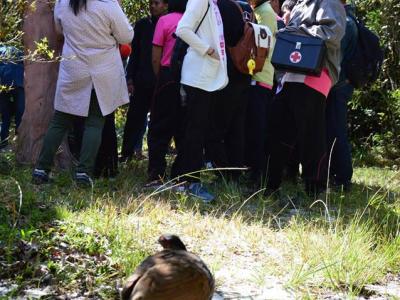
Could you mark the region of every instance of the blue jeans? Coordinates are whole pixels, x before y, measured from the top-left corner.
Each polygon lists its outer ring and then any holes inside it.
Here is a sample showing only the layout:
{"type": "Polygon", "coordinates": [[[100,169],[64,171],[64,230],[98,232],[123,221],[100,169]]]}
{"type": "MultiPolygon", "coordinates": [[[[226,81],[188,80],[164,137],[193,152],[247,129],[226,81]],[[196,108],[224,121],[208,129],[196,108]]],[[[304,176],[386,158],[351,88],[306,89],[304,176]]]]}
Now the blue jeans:
{"type": "Polygon", "coordinates": [[[347,107],[347,102],[351,99],[354,89],[352,85],[345,83],[341,83],[341,84],[334,86],[330,92],[327,99],[326,115],[327,127],[327,138],[328,154],[332,151],[332,155],[330,165],[330,173],[332,178],[334,178],[336,184],[343,185],[348,185],[351,181],[353,171],[351,153],[351,147],[348,140],[347,107]]]}
{"type": "Polygon", "coordinates": [[[19,127],[25,107],[25,98],[24,89],[21,87],[17,87],[10,91],[11,92],[0,93],[0,104],[2,120],[1,127],[1,140],[6,142],[8,138],[12,115],[15,114],[15,121],[16,129],[19,127]],[[11,97],[13,100],[12,102],[11,97]]]}

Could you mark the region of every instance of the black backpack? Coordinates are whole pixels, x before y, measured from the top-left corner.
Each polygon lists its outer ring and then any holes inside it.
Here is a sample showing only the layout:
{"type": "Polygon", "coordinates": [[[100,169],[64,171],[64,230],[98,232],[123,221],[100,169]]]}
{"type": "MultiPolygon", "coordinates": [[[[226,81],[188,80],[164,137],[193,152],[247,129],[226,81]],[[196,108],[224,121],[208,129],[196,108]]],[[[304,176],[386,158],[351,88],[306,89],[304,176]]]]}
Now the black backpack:
{"type": "Polygon", "coordinates": [[[380,42],[379,37],[370,30],[360,21],[353,16],[349,15],[356,23],[358,31],[358,36],[357,45],[354,54],[348,62],[344,66],[346,77],[355,88],[361,88],[376,81],[381,71],[384,55],[382,48],[380,46],[380,42]]]}

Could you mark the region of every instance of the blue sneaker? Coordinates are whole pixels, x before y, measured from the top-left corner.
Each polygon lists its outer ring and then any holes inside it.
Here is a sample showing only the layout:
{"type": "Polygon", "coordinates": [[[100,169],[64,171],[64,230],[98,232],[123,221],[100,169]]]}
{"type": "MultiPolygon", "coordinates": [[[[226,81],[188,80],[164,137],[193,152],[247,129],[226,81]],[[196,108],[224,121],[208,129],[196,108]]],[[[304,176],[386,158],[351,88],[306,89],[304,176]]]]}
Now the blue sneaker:
{"type": "Polygon", "coordinates": [[[206,188],[202,186],[202,184],[198,182],[194,183],[191,183],[188,188],[187,190],[189,194],[193,196],[202,200],[203,200],[204,203],[211,203],[215,198],[215,196],[208,192],[206,188]]]}
{"type": "Polygon", "coordinates": [[[44,183],[49,183],[49,176],[48,172],[42,169],[34,169],[33,173],[32,174],[32,182],[37,185],[46,184],[44,183]]]}

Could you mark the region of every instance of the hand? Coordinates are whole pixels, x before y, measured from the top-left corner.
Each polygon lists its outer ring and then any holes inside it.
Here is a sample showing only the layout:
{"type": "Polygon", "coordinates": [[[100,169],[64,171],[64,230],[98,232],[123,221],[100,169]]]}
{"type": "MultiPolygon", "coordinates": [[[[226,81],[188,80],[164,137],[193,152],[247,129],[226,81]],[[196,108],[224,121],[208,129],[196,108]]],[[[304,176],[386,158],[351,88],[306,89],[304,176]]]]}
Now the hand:
{"type": "Polygon", "coordinates": [[[216,50],[210,47],[207,51],[206,54],[217,60],[220,60],[218,53],[216,50]]]}

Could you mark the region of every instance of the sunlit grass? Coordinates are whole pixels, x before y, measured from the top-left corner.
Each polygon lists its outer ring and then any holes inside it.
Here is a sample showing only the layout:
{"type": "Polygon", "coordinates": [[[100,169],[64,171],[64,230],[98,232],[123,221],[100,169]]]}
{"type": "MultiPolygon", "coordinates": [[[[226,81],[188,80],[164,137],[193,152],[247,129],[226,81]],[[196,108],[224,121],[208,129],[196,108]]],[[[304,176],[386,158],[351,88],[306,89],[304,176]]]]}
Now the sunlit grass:
{"type": "MultiPolygon", "coordinates": [[[[186,195],[176,194],[169,191],[151,194],[141,188],[145,180],[145,162],[122,165],[121,173],[115,182],[98,180],[92,190],[80,190],[73,183],[68,172],[57,173],[54,184],[37,187],[30,184],[30,169],[10,167],[10,175],[3,175],[0,179],[1,189],[0,212],[0,240],[5,250],[0,255],[13,262],[14,245],[19,240],[36,243],[40,246],[41,261],[11,275],[22,287],[29,282],[28,275],[35,277],[35,268],[44,263],[54,277],[58,287],[64,291],[85,291],[103,298],[114,298],[123,279],[133,271],[143,258],[160,249],[156,242],[158,235],[169,232],[180,235],[190,250],[202,257],[215,275],[217,287],[225,290],[240,284],[245,284],[261,290],[271,277],[278,278],[285,288],[297,297],[315,297],[325,292],[355,295],[361,294],[365,285],[382,281],[388,273],[400,273],[400,249],[399,226],[400,203],[398,184],[399,173],[383,169],[361,168],[355,170],[354,187],[351,193],[331,192],[318,202],[305,197],[300,186],[287,185],[285,190],[288,194],[302,195],[303,201],[297,210],[279,207],[273,197],[266,199],[260,194],[250,198],[240,185],[224,182],[216,184],[213,176],[207,176],[210,188],[218,196],[214,205],[204,205],[186,195]],[[68,245],[67,258],[78,254],[86,256],[70,265],[62,260],[52,261],[53,254],[64,243],[68,245]],[[22,208],[19,207],[19,192],[15,182],[19,182],[23,195],[22,208]]],[[[0,272],[1,278],[6,276],[0,272]]]]}

